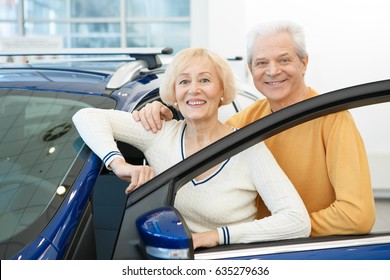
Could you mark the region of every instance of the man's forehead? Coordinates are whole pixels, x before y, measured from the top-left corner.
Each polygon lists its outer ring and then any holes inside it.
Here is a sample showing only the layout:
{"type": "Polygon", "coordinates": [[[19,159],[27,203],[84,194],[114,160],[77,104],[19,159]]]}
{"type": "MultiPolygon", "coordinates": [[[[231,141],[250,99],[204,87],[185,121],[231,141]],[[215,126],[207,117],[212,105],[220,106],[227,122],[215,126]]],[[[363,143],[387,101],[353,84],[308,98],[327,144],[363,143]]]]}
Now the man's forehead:
{"type": "Polygon", "coordinates": [[[291,56],[296,54],[296,53],[295,49],[291,48],[280,48],[278,49],[272,48],[270,49],[257,49],[259,50],[254,49],[253,54],[253,58],[256,59],[279,58],[277,57],[291,56]]]}
{"type": "Polygon", "coordinates": [[[259,56],[276,56],[291,55],[296,53],[295,46],[291,36],[286,36],[283,34],[277,33],[279,34],[275,34],[266,36],[258,36],[254,42],[252,51],[254,56],[258,57],[259,56]]]}

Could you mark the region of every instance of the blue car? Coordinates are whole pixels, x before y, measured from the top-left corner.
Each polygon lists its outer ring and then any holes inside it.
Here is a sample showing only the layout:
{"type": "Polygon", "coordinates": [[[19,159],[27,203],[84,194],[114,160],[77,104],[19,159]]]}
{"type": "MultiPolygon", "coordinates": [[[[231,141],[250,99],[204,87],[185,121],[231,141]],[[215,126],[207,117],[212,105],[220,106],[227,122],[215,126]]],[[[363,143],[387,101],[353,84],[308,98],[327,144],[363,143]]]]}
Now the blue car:
{"type": "MultiPolygon", "coordinates": [[[[354,236],[335,236],[220,246],[214,248],[193,250],[190,232],[180,214],[173,206],[174,194],[182,185],[224,160],[278,133],[312,119],[339,111],[376,104],[382,104],[390,101],[390,80],[374,82],[323,94],[281,110],[244,128],[213,144],[167,170],[130,194],[125,196],[124,190],[128,184],[106,169],[99,158],[83,143],[71,120],[74,113],[85,107],[107,108],[129,112],[143,107],[146,103],[159,99],[159,81],[164,72],[163,57],[172,53],[171,48],[161,49],[126,49],[97,52],[90,51],[87,55],[100,55],[101,59],[63,59],[52,62],[38,61],[19,64],[0,64],[0,259],[88,259],[118,260],[137,259],[329,259],[390,259],[390,224],[389,220],[390,200],[386,195],[379,195],[376,201],[378,221],[371,234],[354,236]],[[126,55],[126,58],[112,59],[107,54],[126,55]]],[[[241,89],[236,101],[222,110],[221,118],[225,118],[261,97],[241,89]]],[[[121,151],[129,163],[142,164],[144,157],[140,151],[130,145],[118,142],[121,151]]],[[[70,53],[40,53],[27,55],[59,55],[63,58],[70,53]]],[[[0,54],[13,57],[28,54],[18,53],[0,54]]],[[[182,115],[172,108],[175,118],[180,119],[182,115]]]]}

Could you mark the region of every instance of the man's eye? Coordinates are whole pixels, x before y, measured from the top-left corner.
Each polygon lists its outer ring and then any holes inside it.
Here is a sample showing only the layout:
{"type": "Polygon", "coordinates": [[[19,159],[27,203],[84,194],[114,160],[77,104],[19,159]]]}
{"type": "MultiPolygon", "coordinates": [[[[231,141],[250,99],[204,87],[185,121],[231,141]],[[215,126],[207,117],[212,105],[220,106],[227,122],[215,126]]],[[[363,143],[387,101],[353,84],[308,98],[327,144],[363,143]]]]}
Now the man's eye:
{"type": "Polygon", "coordinates": [[[255,64],[255,66],[259,67],[263,67],[267,65],[267,62],[265,61],[256,61],[255,64]]]}
{"type": "Polygon", "coordinates": [[[290,62],[290,59],[288,58],[282,58],[281,61],[282,64],[286,64],[290,62]]]}

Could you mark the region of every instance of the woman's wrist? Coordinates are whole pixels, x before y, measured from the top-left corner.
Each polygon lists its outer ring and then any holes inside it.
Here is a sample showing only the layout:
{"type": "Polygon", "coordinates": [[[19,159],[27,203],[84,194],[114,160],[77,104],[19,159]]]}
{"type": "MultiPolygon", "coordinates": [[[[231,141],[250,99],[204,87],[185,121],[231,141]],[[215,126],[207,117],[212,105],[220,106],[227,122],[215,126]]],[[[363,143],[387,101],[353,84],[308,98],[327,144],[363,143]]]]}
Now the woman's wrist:
{"type": "Polygon", "coordinates": [[[109,168],[110,169],[114,171],[115,174],[115,169],[117,169],[117,168],[125,163],[126,163],[124,159],[125,158],[119,157],[114,158],[111,162],[110,162],[108,166],[109,168]]]}

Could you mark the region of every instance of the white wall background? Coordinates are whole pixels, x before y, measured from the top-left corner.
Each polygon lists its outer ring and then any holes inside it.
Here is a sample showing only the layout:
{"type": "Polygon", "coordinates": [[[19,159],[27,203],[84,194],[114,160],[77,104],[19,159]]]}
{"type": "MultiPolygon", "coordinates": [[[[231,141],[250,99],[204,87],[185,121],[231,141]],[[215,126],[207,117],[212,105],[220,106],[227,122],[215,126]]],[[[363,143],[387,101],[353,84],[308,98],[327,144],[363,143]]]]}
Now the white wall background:
{"type": "Polygon", "coordinates": [[[247,0],[246,13],[247,17],[247,28],[262,20],[271,20],[277,18],[293,20],[303,26],[306,34],[307,46],[310,56],[308,74],[306,78],[307,83],[321,92],[328,91],[361,83],[390,78],[390,20],[388,4],[388,0],[336,0],[320,1],[298,0],[291,1],[286,0],[262,1],[247,0]]]}
{"type": "Polygon", "coordinates": [[[254,25],[261,22],[278,19],[285,19],[294,21],[304,26],[309,56],[309,67],[306,78],[307,84],[321,92],[325,92],[361,83],[390,78],[390,18],[388,4],[388,0],[334,0],[322,1],[300,0],[192,0],[193,26],[192,46],[206,46],[226,56],[245,55],[245,40],[247,31],[254,25]]]}
{"type": "MultiPolygon", "coordinates": [[[[193,26],[192,46],[204,46],[214,50],[225,56],[245,55],[246,32],[254,25],[266,21],[278,19],[291,20],[298,23],[305,28],[307,48],[309,54],[309,63],[305,82],[320,93],[377,80],[390,79],[390,17],[388,0],[332,0],[324,1],[302,0],[192,0],[193,26]]],[[[378,172],[374,184],[390,188],[390,124],[390,104],[386,104],[369,108],[351,110],[364,139],[374,174],[378,172]],[[380,161],[381,167],[377,166],[380,161]]],[[[247,72],[245,63],[244,62],[236,69],[241,76],[250,78],[247,72]]]]}

